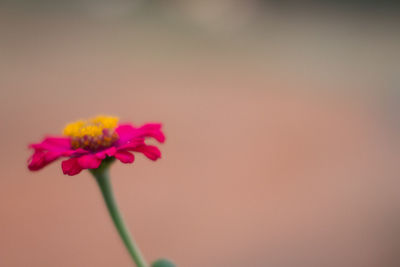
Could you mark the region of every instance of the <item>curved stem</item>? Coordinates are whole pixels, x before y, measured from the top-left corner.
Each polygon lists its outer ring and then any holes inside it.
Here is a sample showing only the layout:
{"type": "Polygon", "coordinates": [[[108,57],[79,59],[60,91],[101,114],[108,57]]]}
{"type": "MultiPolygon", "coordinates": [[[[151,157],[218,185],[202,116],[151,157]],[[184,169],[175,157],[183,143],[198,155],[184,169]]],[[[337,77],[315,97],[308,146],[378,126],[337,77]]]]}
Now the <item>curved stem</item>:
{"type": "Polygon", "coordinates": [[[99,168],[91,171],[93,175],[94,175],[99,186],[106,205],[108,209],[110,215],[119,234],[121,238],[137,267],[146,267],[148,266],[143,257],[139,249],[132,238],[125,224],[121,214],[119,210],[114,196],[108,172],[108,168],[103,168],[99,168]]]}

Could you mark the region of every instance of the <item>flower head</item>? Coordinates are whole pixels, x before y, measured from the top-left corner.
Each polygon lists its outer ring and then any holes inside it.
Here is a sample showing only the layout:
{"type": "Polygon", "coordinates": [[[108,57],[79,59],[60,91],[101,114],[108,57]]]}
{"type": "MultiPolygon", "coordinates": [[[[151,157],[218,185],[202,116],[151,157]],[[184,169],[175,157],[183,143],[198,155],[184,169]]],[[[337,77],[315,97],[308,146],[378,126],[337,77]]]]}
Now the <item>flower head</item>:
{"type": "Polygon", "coordinates": [[[124,163],[131,163],[135,160],[133,152],[138,152],[142,153],[151,160],[156,160],[162,156],[157,146],[148,145],[144,142],[146,137],[154,138],[159,142],[164,143],[165,137],[161,129],[161,124],[146,124],[137,128],[130,124],[118,124],[118,118],[109,116],[98,116],[88,120],[81,120],[68,124],[64,130],[64,136],[60,137],[46,137],[41,143],[31,144],[29,147],[35,151],[28,161],[28,168],[32,171],[39,170],[55,160],[63,157],[68,159],[62,161],[62,169],[64,174],[71,175],[75,175],[79,173],[84,169],[97,169],[104,159],[115,158],[124,163]]]}

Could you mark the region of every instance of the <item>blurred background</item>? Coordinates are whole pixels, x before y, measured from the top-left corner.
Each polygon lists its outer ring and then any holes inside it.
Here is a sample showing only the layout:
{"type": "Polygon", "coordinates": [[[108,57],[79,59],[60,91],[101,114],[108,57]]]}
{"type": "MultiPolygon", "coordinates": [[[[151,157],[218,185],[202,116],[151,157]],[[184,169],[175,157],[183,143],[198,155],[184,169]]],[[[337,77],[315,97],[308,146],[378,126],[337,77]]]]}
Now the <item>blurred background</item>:
{"type": "Polygon", "coordinates": [[[96,184],[87,171],[73,177],[63,176],[59,161],[36,173],[27,171],[26,161],[30,155],[27,144],[40,141],[45,134],[58,135],[68,122],[101,114],[111,114],[138,125],[151,121],[163,122],[168,141],[160,147],[164,156],[160,161],[152,162],[138,155],[133,165],[115,164],[112,168],[113,183],[121,209],[145,256],[150,262],[160,257],[171,258],[179,267],[395,267],[400,266],[400,114],[400,63],[399,1],[351,1],[171,0],[140,0],[4,1],[0,3],[0,116],[1,123],[0,153],[0,267],[133,266],[108,216],[96,184]]]}

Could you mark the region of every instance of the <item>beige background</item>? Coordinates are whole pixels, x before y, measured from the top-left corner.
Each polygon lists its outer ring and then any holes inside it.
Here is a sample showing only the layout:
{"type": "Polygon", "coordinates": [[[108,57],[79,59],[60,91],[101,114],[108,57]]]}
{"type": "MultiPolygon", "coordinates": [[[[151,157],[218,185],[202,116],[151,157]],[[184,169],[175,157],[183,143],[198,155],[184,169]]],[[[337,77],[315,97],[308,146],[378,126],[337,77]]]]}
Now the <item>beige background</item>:
{"type": "Polygon", "coordinates": [[[166,256],[182,267],[244,267],[302,267],[394,267],[400,265],[399,119],[398,40],[395,25],[389,18],[377,23],[366,17],[350,18],[316,16],[312,18],[296,14],[281,16],[274,13],[260,20],[250,6],[240,24],[229,19],[236,9],[232,9],[225,19],[213,20],[216,16],[194,6],[182,13],[131,17],[117,9],[112,12],[106,6],[84,14],[44,11],[24,12],[9,8],[1,10],[0,110],[1,128],[0,148],[0,266],[12,267],[73,266],[132,266],[107,214],[96,185],[87,171],[73,177],[63,176],[59,161],[36,173],[27,171],[26,161],[30,154],[27,145],[40,140],[44,134],[59,135],[67,122],[101,113],[117,115],[124,121],[131,121],[138,125],[150,121],[161,121],[168,140],[160,146],[164,158],[154,163],[138,155],[133,165],[114,164],[111,173],[117,197],[128,224],[148,260],[166,256]]]}

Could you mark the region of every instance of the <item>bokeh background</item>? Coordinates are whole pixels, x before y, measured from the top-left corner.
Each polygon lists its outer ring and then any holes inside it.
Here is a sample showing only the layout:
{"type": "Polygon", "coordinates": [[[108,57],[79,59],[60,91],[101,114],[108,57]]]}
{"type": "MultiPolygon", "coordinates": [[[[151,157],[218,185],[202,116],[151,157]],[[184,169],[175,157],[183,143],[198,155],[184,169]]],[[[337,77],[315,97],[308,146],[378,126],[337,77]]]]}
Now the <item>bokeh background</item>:
{"type": "Polygon", "coordinates": [[[71,1],[0,1],[0,148],[0,267],[133,266],[106,212],[96,184],[87,171],[72,177],[62,175],[59,161],[34,174],[27,170],[26,161],[31,154],[26,145],[40,140],[44,134],[59,135],[67,122],[100,114],[111,114],[138,125],[151,121],[163,122],[168,141],[161,147],[163,158],[154,163],[138,155],[133,165],[115,164],[112,168],[113,183],[119,203],[130,228],[148,261],[167,256],[181,267],[395,267],[400,266],[400,70],[399,8],[396,1],[277,1],[233,0],[107,1],[75,0],[71,1]]]}

